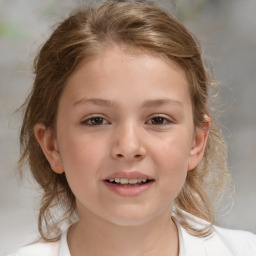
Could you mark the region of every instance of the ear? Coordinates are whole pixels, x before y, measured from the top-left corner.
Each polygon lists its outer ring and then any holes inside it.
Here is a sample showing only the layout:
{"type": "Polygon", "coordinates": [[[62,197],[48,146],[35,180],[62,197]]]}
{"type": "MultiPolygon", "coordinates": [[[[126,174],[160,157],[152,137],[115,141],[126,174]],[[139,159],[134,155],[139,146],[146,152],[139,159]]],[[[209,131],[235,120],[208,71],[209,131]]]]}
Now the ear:
{"type": "Polygon", "coordinates": [[[201,161],[203,157],[207,141],[208,137],[208,131],[210,124],[210,120],[209,116],[205,115],[204,116],[205,122],[202,128],[196,128],[195,134],[193,139],[192,146],[190,152],[189,160],[188,165],[188,171],[189,171],[195,168],[201,161]]]}
{"type": "Polygon", "coordinates": [[[49,163],[50,164],[53,171],[59,174],[63,173],[64,171],[60,153],[58,147],[58,145],[56,137],[52,129],[46,128],[46,126],[42,123],[37,123],[34,127],[34,133],[37,140],[41,147],[43,152],[49,163]]]}

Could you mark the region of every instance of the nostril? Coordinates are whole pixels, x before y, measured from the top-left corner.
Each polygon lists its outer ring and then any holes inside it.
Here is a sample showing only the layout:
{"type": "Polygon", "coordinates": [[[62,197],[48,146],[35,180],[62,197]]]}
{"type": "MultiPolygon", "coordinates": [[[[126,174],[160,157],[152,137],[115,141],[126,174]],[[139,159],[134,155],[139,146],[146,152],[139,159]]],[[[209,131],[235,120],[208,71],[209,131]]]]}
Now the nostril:
{"type": "Polygon", "coordinates": [[[120,153],[116,153],[115,155],[114,153],[114,158],[122,160],[120,159],[127,159],[128,161],[137,160],[135,161],[142,159],[144,157],[143,154],[128,154],[130,153],[124,154],[120,153]]]}

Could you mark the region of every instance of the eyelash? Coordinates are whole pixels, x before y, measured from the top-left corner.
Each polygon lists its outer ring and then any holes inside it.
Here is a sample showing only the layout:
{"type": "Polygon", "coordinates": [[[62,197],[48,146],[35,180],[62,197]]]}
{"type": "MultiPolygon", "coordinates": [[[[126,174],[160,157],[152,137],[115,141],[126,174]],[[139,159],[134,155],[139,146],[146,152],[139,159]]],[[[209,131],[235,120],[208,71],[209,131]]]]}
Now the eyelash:
{"type": "MultiPolygon", "coordinates": [[[[101,126],[108,123],[104,118],[100,116],[96,116],[88,118],[81,122],[84,125],[91,127],[96,126],[96,127],[101,126]],[[98,118],[98,122],[100,118],[101,122],[100,124],[92,124],[93,119],[94,121],[97,120],[98,118]],[[107,122],[107,123],[104,123],[104,119],[107,122]]],[[[155,124],[151,123],[151,125],[158,126],[162,126],[167,125],[174,122],[171,121],[171,120],[162,116],[156,116],[149,119],[152,123],[152,120],[159,119],[163,121],[161,122],[165,122],[160,124],[155,124]]]]}

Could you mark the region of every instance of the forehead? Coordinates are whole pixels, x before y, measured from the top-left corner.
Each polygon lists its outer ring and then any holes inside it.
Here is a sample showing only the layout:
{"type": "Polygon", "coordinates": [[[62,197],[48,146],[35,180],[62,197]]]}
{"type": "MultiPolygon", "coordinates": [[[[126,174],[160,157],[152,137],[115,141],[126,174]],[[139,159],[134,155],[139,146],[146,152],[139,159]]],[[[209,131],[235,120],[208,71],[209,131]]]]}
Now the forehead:
{"type": "Polygon", "coordinates": [[[118,91],[125,93],[129,93],[130,90],[137,91],[137,94],[142,98],[147,96],[154,97],[154,94],[162,92],[162,94],[167,93],[172,89],[188,94],[188,84],[185,73],[175,62],[168,60],[162,56],[155,53],[152,54],[135,48],[121,47],[108,47],[93,57],[81,63],[77,69],[72,74],[67,82],[66,89],[71,96],[77,97],[84,93],[89,94],[99,94],[103,95],[111,91],[113,96],[118,91]]]}
{"type": "Polygon", "coordinates": [[[113,65],[116,61],[121,62],[133,61],[135,62],[140,60],[146,62],[144,64],[149,63],[149,59],[154,60],[162,61],[164,63],[174,69],[178,72],[186,76],[186,72],[185,72],[183,67],[177,62],[169,58],[164,54],[159,53],[155,51],[144,48],[140,48],[132,45],[128,45],[124,43],[119,44],[113,43],[105,43],[97,46],[95,51],[92,52],[89,56],[85,56],[83,61],[80,62],[69,78],[73,76],[82,67],[87,66],[85,65],[91,66],[92,63],[96,63],[101,64],[109,62],[113,65]]]}

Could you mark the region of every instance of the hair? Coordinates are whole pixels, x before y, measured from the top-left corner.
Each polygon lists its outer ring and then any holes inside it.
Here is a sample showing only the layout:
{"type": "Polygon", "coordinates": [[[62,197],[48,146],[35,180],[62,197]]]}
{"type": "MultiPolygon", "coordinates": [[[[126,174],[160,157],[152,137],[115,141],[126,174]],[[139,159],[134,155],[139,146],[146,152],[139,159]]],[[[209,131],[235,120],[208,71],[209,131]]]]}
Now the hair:
{"type": "Polygon", "coordinates": [[[196,236],[205,236],[211,233],[209,226],[198,229],[187,220],[186,212],[203,219],[211,224],[215,223],[214,217],[213,196],[218,200],[223,193],[228,175],[226,156],[226,145],[220,130],[217,126],[209,103],[210,93],[213,82],[202,59],[201,49],[197,41],[185,27],[169,14],[159,8],[155,4],[142,2],[131,3],[127,2],[108,1],[97,7],[81,7],[73,12],[68,18],[61,22],[41,48],[39,53],[34,62],[34,71],[35,77],[33,87],[22,107],[24,111],[24,116],[20,134],[21,156],[19,162],[19,167],[22,174],[23,164],[28,163],[33,176],[43,190],[38,222],[39,231],[43,239],[49,241],[57,240],[60,234],[58,228],[61,221],[75,221],[77,214],[75,197],[68,184],[65,173],[58,174],[53,171],[34,135],[34,125],[40,122],[44,123],[47,128],[55,131],[56,120],[59,100],[68,79],[81,62],[99,55],[104,48],[114,46],[123,46],[133,49],[137,49],[172,61],[179,65],[186,73],[192,102],[194,126],[204,129],[205,114],[210,117],[209,135],[203,159],[199,165],[188,173],[184,186],[174,202],[174,213],[179,222],[187,231],[196,236]],[[54,212],[55,206],[60,210],[57,217],[54,212]]]}

